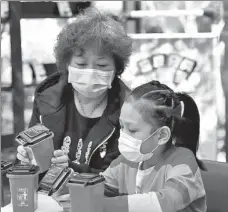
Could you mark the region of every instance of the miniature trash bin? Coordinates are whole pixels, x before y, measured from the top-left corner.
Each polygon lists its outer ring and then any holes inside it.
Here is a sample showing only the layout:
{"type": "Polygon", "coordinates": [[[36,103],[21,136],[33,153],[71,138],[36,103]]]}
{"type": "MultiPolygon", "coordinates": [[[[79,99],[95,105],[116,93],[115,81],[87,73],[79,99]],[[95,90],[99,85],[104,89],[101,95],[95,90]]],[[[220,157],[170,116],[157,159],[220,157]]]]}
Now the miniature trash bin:
{"type": "Polygon", "coordinates": [[[73,174],[67,185],[69,188],[71,203],[72,211],[83,212],[101,212],[103,211],[104,191],[104,185],[105,179],[104,177],[97,174],[88,173],[84,173],[80,174],[74,173],[76,174],[73,174]]]}
{"type": "Polygon", "coordinates": [[[12,200],[13,212],[34,212],[37,208],[37,203],[38,195],[37,197],[38,183],[39,166],[18,164],[10,168],[7,172],[7,176],[9,179],[11,196],[12,200]]]}
{"type": "Polygon", "coordinates": [[[25,147],[32,149],[33,159],[32,163],[38,166],[39,166],[41,174],[42,173],[48,170],[51,165],[51,159],[53,156],[54,149],[53,140],[54,134],[47,128],[42,124],[37,124],[32,127],[20,133],[19,134],[16,138],[17,142],[25,147]]]}

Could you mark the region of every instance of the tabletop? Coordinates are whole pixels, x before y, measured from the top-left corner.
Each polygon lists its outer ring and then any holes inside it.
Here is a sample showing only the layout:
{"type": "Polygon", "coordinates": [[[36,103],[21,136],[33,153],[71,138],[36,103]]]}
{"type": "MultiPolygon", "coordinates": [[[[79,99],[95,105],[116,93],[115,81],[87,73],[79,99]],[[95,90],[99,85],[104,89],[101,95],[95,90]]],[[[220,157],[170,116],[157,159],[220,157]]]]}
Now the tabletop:
{"type": "MultiPolygon", "coordinates": [[[[56,201],[52,198],[48,196],[40,194],[38,194],[38,207],[36,211],[34,212],[62,212],[64,211],[63,208],[60,207],[56,201]]],[[[1,209],[2,212],[13,212],[12,206],[11,202],[10,204],[2,208],[1,209]]]]}

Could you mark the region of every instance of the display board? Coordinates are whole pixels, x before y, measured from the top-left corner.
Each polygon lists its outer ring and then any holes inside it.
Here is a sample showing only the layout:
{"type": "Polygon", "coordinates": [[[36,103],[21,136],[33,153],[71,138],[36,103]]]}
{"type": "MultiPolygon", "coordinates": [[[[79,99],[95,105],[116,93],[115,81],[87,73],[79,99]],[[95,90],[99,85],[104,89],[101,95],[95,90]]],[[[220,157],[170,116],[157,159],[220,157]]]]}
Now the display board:
{"type": "MultiPolygon", "coordinates": [[[[224,112],[224,96],[221,96],[221,86],[220,71],[222,47],[212,39],[204,39],[173,39],[169,40],[165,39],[151,40],[135,40],[134,43],[133,53],[128,67],[122,76],[122,78],[127,85],[132,89],[142,84],[153,80],[157,80],[169,86],[176,91],[185,92],[191,95],[195,100],[198,106],[200,112],[201,118],[200,144],[198,153],[200,158],[216,160],[217,154],[217,145],[219,116],[218,113],[218,98],[220,98],[219,112],[220,111],[224,112]]],[[[225,127],[220,125],[221,128],[225,127]]]]}

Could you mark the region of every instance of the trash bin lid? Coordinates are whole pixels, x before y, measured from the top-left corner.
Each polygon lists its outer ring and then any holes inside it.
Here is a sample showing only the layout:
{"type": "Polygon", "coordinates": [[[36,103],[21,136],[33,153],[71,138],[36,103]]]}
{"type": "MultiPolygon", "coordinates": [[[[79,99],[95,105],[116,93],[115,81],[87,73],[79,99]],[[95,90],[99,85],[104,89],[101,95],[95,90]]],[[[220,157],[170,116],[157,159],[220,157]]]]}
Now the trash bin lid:
{"type": "Polygon", "coordinates": [[[40,170],[38,166],[32,165],[17,164],[11,167],[11,168],[7,170],[7,174],[14,175],[30,175],[35,174],[40,170]]]}
{"type": "Polygon", "coordinates": [[[14,165],[13,164],[11,161],[10,161],[1,161],[1,171],[5,171],[14,165]]]}
{"type": "Polygon", "coordinates": [[[98,174],[90,173],[76,173],[72,175],[68,183],[77,184],[84,184],[84,186],[93,185],[100,183],[105,181],[105,178],[102,176],[98,174]]]}
{"type": "Polygon", "coordinates": [[[36,124],[34,126],[19,133],[20,134],[16,136],[15,140],[20,144],[25,146],[30,145],[32,145],[41,141],[49,137],[53,134],[48,128],[41,124],[36,124]]]}

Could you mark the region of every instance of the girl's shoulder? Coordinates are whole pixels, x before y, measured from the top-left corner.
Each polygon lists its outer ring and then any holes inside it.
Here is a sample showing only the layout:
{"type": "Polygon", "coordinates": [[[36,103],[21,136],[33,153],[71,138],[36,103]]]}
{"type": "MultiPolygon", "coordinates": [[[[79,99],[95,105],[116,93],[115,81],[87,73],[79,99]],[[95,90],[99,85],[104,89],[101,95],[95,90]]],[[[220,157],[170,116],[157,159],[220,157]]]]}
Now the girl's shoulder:
{"type": "Polygon", "coordinates": [[[165,157],[163,163],[164,163],[171,168],[175,167],[181,169],[183,169],[190,168],[193,174],[195,174],[197,171],[199,167],[198,166],[195,156],[192,151],[186,148],[182,147],[175,147],[170,153],[168,157],[165,157]]]}

